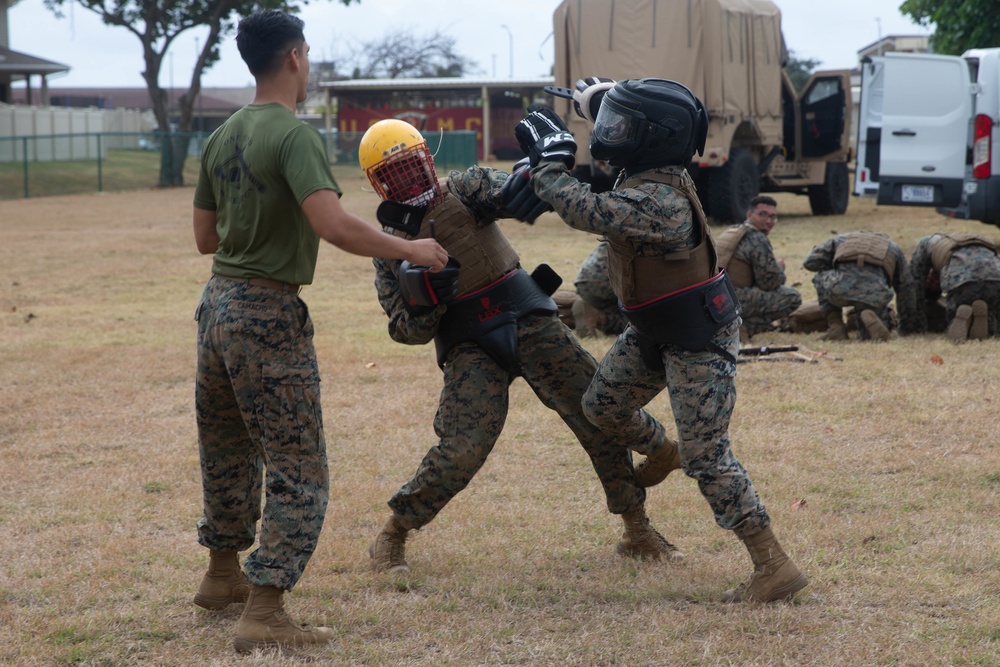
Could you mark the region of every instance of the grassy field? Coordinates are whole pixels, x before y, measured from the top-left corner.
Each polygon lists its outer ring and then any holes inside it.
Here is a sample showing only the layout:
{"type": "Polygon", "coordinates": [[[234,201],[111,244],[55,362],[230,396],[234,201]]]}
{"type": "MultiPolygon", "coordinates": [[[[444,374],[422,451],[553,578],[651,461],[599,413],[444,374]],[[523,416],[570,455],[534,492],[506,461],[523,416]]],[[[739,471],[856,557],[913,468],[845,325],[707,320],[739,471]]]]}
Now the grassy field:
{"type": "MultiPolygon", "coordinates": [[[[159,151],[115,149],[109,150],[99,169],[97,160],[58,162],[28,162],[27,188],[29,197],[44,197],[58,195],[124,191],[154,187],[159,181],[161,155],[159,151]]],[[[22,162],[0,164],[0,201],[25,198],[25,168],[22,162]]],[[[197,178],[198,160],[189,158],[185,161],[184,182],[194,185],[197,178]]]]}
{"type": "MultiPolygon", "coordinates": [[[[732,426],[733,446],[763,496],[778,537],[812,582],[791,605],[724,605],[720,593],[750,575],[750,560],[735,537],[717,528],[693,481],[676,473],[650,492],[647,507],[655,526],[688,555],[681,564],[637,563],[614,554],[621,522],[607,512],[600,486],[580,445],[519,379],[513,385],[507,427],[491,458],[469,488],[409,542],[410,577],[399,579],[371,573],[366,548],[389,513],[385,504],[435,442],[431,424],[441,383],[432,346],[406,347],[391,342],[375,298],[371,261],[323,246],[314,284],[301,293],[315,320],[333,493],[319,548],[286,606],[298,620],[335,627],[338,638],[327,647],[237,658],[231,647],[240,605],[212,614],[190,604],[208,557],[195,541],[201,498],[193,404],[195,328],[193,313],[212,262],[193,247],[190,187],[0,202],[0,554],[0,665],[451,665],[602,666],[671,665],[1000,665],[1000,453],[997,427],[1000,340],[953,345],[942,334],[894,339],[887,343],[822,343],[816,334],[757,335],[753,344],[795,344],[825,354],[814,363],[749,363],[738,366],[738,400],[732,426]]],[[[844,217],[811,217],[806,199],[781,194],[773,244],[806,299],[816,295],[801,262],[813,244],[854,228],[886,231],[909,253],[919,238],[938,229],[998,230],[920,210],[880,208],[855,199],[844,217]]],[[[532,226],[502,222],[528,269],[546,260],[569,282],[596,239],[570,230],[549,213],[532,226]]],[[[338,171],[347,207],[373,220],[376,201],[355,169],[338,171]]],[[[649,408],[672,425],[665,394],[649,408]]],[[[599,357],[611,339],[585,341],[599,357]]]]}

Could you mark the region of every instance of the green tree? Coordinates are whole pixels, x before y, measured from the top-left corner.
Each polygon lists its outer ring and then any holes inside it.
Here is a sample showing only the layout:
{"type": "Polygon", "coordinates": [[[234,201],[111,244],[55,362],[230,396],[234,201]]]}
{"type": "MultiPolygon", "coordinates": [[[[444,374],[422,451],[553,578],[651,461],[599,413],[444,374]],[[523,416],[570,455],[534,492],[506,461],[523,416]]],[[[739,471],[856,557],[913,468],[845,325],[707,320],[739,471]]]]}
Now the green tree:
{"type": "Polygon", "coordinates": [[[815,59],[801,59],[797,58],[794,51],[789,50],[787,53],[787,59],[784,68],[785,71],[797,91],[801,90],[816,69],[822,62],[815,59]]]}
{"type": "Polygon", "coordinates": [[[938,53],[958,55],[971,48],[980,48],[994,46],[1000,43],[1000,4],[995,0],[906,0],[899,7],[901,13],[909,16],[918,24],[924,27],[934,27],[935,31],[932,40],[934,51],[938,53]]]}
{"type": "MultiPolygon", "coordinates": [[[[133,33],[141,42],[144,66],[142,74],[148,90],[158,131],[164,133],[171,132],[167,92],[160,86],[159,79],[164,59],[172,43],[185,31],[208,26],[208,34],[202,45],[187,90],[178,99],[179,133],[191,133],[194,104],[201,90],[201,75],[220,58],[219,47],[221,39],[233,33],[240,17],[260,9],[279,9],[291,12],[297,11],[296,4],[287,0],[45,0],[43,4],[58,17],[62,17],[62,7],[68,2],[74,2],[100,16],[104,24],[124,28],[133,33]]],[[[183,166],[189,140],[174,136],[174,141],[162,142],[160,186],[183,185],[183,166]]],[[[346,6],[361,0],[337,0],[346,6]]]]}

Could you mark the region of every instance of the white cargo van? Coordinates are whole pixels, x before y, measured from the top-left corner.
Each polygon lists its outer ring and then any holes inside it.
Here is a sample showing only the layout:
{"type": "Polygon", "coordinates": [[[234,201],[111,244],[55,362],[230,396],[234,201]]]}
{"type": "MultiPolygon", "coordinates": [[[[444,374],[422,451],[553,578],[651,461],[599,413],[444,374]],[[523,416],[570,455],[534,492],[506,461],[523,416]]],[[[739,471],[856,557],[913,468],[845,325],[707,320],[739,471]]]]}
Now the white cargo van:
{"type": "Polygon", "coordinates": [[[879,205],[932,206],[945,215],[1000,225],[1000,52],[1000,48],[972,49],[959,56],[928,54],[891,53],[863,60],[859,114],[854,195],[875,196],[879,205]]]}

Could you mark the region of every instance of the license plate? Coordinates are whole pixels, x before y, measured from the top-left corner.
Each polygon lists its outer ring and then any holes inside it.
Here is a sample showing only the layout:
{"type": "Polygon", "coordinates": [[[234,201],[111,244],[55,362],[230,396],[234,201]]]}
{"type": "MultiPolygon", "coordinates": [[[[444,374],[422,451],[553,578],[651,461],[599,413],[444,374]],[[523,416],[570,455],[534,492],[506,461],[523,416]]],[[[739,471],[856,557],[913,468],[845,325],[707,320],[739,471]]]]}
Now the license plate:
{"type": "Polygon", "coordinates": [[[910,203],[933,203],[934,199],[934,187],[930,185],[902,185],[902,201],[910,203]]]}

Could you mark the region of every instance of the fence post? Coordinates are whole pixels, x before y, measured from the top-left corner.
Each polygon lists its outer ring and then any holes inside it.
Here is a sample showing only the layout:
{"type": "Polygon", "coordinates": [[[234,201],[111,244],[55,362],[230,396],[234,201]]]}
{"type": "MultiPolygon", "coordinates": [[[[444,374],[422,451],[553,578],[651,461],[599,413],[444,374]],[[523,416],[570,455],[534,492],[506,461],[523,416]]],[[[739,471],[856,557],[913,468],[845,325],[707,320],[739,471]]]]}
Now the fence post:
{"type": "Polygon", "coordinates": [[[97,133],[96,137],[97,141],[97,160],[98,182],[98,192],[103,192],[102,165],[102,133],[97,133]]]}
{"type": "Polygon", "coordinates": [[[30,198],[29,187],[29,175],[27,145],[28,137],[26,136],[22,139],[23,147],[22,155],[23,161],[23,186],[24,198],[30,198]]]}

